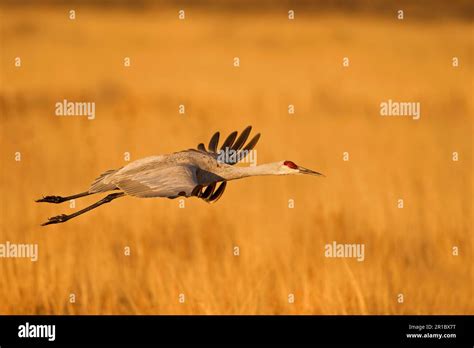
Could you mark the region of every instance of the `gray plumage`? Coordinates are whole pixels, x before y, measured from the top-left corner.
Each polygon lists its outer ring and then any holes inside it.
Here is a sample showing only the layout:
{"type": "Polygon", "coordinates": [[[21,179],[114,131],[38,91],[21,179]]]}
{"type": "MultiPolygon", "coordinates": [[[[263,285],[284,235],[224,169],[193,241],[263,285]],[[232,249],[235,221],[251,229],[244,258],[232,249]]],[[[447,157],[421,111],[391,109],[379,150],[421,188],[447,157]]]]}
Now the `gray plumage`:
{"type": "Polygon", "coordinates": [[[193,150],[188,150],[166,155],[149,157],[137,160],[117,170],[107,171],[94,181],[89,190],[90,193],[95,193],[104,192],[116,189],[122,190],[129,195],[143,198],[148,197],[163,197],[174,198],[180,196],[184,196],[188,197],[192,196],[193,191],[198,185],[207,186],[214,182],[219,182],[225,180],[212,172],[216,169],[226,164],[218,162],[216,158],[210,153],[193,150]]]}
{"type": "Polygon", "coordinates": [[[233,166],[243,159],[256,146],[261,134],[256,135],[244,146],[248,139],[251,131],[250,125],[238,137],[238,132],[232,132],[226,139],[218,151],[218,145],[220,133],[216,132],[211,138],[207,150],[202,142],[196,148],[165,155],[153,156],[134,161],[125,166],[117,169],[108,170],[95,179],[88,190],[82,193],[67,197],[51,196],[44,197],[36,202],[60,203],[70,199],[78,198],[92,194],[119,190],[120,192],[110,194],[100,201],[71,215],[60,215],[49,219],[44,225],[60,223],[82,214],[114,199],[127,195],[142,198],[162,197],[173,198],[194,196],[208,202],[216,202],[223,194],[228,181],[250,176],[302,174],[323,175],[317,172],[298,166],[290,161],[283,161],[255,166],[239,167],[233,166]],[[234,155],[227,156],[230,152],[234,155]]]}

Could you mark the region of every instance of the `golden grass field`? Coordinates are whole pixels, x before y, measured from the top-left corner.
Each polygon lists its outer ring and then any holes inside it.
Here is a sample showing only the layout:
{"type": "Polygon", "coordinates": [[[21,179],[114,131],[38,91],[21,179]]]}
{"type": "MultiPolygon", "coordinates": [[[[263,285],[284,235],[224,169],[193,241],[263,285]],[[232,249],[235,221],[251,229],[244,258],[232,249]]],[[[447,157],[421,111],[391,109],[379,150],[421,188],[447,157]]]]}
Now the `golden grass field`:
{"type": "MultiPolygon", "coordinates": [[[[189,8],[185,21],[178,20],[176,8],[138,10],[78,7],[76,21],[68,20],[69,7],[2,7],[1,87],[1,220],[0,243],[39,243],[39,261],[0,258],[0,314],[473,314],[473,217],[472,210],[473,22],[454,18],[430,20],[332,12],[321,14],[298,12],[296,21],[288,21],[286,11],[208,11],[203,8],[189,8]],[[259,163],[288,160],[326,174],[326,178],[304,177],[260,177],[231,182],[221,200],[212,206],[198,199],[188,199],[180,210],[178,200],[123,198],[64,224],[39,227],[48,217],[73,211],[66,202],[60,205],[36,204],[34,200],[46,194],[66,195],[81,192],[103,171],[125,165],[124,152],[130,152],[132,159],[192,148],[218,130],[225,134],[251,124],[262,137],[257,147],[259,163]],[[421,119],[380,117],[379,104],[387,99],[421,102],[421,119]],[[55,116],[55,103],[63,100],[96,102],[96,119],[55,116]],[[324,258],[324,245],[332,242],[365,244],[365,260],[324,258]],[[231,66],[236,55],[241,59],[241,68],[231,66]],[[123,67],[123,58],[131,56],[131,67],[123,67]],[[452,56],[459,57],[460,67],[451,66],[452,56]],[[186,115],[178,114],[178,104],[186,105],[186,115]],[[295,104],[295,115],[287,114],[288,104],[295,104]],[[345,55],[351,60],[348,69],[341,65],[345,55]],[[21,68],[14,67],[14,57],[21,57],[21,68]],[[396,207],[399,198],[405,199],[403,210],[396,207]],[[452,161],[452,152],[459,152],[459,162],[452,161]],[[295,200],[295,209],[288,209],[288,199],[295,200]],[[459,256],[452,256],[453,245],[459,247],[459,256]],[[131,247],[131,256],[124,256],[124,247],[131,247]],[[233,256],[233,247],[240,247],[240,256],[233,256]],[[69,303],[69,294],[76,294],[76,303],[69,303]],[[295,303],[288,303],[288,294],[295,294],[295,303]],[[396,302],[399,293],[404,294],[404,303],[396,302]],[[185,294],[185,304],[177,300],[180,293],[185,294]],[[15,152],[21,152],[21,161],[15,161],[15,152]],[[351,160],[341,159],[346,150],[351,160]]],[[[76,210],[95,202],[100,196],[91,196],[76,201],[76,210]]]]}

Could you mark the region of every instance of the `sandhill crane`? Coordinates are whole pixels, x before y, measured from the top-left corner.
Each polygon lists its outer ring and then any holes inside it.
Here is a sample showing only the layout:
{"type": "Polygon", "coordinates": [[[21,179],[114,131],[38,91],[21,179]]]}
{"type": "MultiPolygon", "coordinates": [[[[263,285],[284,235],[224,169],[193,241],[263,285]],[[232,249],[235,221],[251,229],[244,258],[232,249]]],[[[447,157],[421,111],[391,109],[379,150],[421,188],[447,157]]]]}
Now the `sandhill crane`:
{"type": "Polygon", "coordinates": [[[143,198],[156,197],[165,197],[173,199],[179,197],[197,197],[209,203],[215,202],[222,196],[228,181],[252,176],[271,175],[286,175],[297,174],[324,175],[297,165],[293,162],[288,160],[254,166],[240,167],[233,166],[245,157],[255,147],[261,135],[257,134],[244,146],[251,131],[251,126],[247,126],[237,139],[238,132],[232,132],[226,139],[218,152],[219,132],[215,133],[211,138],[207,150],[202,142],[196,148],[165,155],[153,156],[134,161],[121,168],[104,172],[95,180],[87,191],[66,197],[58,196],[47,196],[35,201],[37,202],[58,203],[98,193],[120,190],[120,192],[111,193],[97,202],[70,215],[63,214],[49,218],[42,226],[65,222],[120,197],[127,195],[143,198]],[[222,154],[231,154],[231,156],[219,156],[222,154]]]}

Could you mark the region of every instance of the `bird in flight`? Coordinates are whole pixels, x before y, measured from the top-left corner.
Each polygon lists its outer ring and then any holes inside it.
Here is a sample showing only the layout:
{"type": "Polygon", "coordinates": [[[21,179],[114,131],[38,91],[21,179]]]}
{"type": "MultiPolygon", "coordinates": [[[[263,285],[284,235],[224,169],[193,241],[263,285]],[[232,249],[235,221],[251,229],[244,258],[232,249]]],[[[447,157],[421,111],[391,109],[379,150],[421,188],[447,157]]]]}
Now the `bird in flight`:
{"type": "Polygon", "coordinates": [[[202,142],[196,148],[165,155],[153,156],[134,161],[125,166],[118,169],[108,170],[95,179],[87,191],[69,196],[45,196],[35,202],[59,203],[93,194],[114,191],[120,191],[109,194],[97,202],[83,209],[69,215],[63,214],[49,218],[42,226],[53,224],[62,223],[85,213],[113,200],[127,195],[141,198],[166,197],[171,199],[179,197],[197,197],[209,203],[216,202],[223,194],[228,181],[252,176],[271,175],[285,175],[304,174],[320,176],[324,174],[296,165],[294,162],[288,160],[254,166],[240,167],[234,165],[246,157],[255,146],[261,135],[257,134],[244,146],[250,134],[252,128],[249,126],[242,131],[240,135],[235,131],[230,134],[218,151],[218,145],[220,133],[216,132],[211,138],[207,150],[202,142]]]}

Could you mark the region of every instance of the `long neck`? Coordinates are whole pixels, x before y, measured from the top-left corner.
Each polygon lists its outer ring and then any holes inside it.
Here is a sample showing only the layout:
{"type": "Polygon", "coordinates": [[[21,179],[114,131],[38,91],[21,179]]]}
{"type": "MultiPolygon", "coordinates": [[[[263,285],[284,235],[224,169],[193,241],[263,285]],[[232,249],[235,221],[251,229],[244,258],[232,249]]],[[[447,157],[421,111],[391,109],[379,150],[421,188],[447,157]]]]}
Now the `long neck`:
{"type": "Polygon", "coordinates": [[[217,174],[227,180],[233,180],[252,176],[271,175],[278,175],[278,173],[275,169],[275,163],[270,163],[268,164],[264,164],[256,166],[240,167],[231,166],[223,168],[221,172],[217,174]]]}

